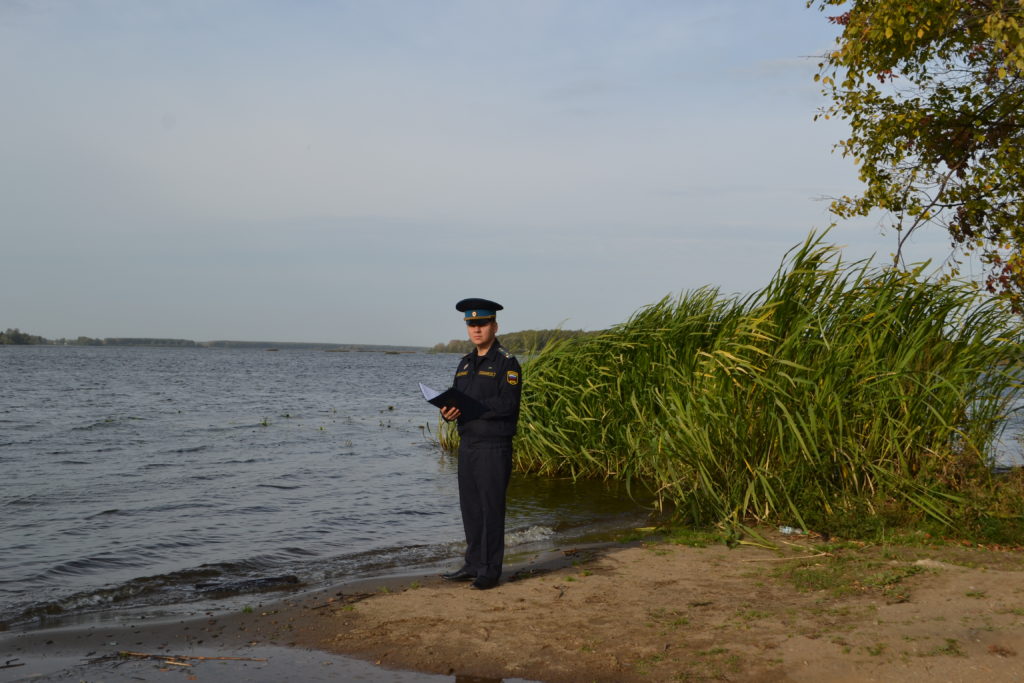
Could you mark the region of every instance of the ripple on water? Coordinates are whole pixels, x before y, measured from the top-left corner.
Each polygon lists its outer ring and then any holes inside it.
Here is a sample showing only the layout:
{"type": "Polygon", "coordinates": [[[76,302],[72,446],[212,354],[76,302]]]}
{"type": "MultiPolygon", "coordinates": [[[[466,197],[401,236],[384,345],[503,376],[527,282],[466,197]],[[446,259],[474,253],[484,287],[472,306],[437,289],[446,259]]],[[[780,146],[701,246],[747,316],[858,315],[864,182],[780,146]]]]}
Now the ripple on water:
{"type": "Polygon", "coordinates": [[[145,566],[146,562],[142,562],[137,558],[131,558],[123,556],[113,556],[105,554],[82,558],[64,562],[47,570],[43,576],[49,579],[95,574],[99,572],[104,572],[114,569],[145,566]]]}
{"type": "Polygon", "coordinates": [[[179,448],[161,451],[161,453],[167,453],[182,454],[203,452],[208,450],[212,447],[208,444],[205,444],[192,447],[179,448]]]}
{"type": "Polygon", "coordinates": [[[87,520],[99,518],[107,516],[117,515],[122,514],[131,514],[129,513],[122,513],[120,509],[114,508],[112,509],[104,510],[91,515],[86,517],[87,520]]]}

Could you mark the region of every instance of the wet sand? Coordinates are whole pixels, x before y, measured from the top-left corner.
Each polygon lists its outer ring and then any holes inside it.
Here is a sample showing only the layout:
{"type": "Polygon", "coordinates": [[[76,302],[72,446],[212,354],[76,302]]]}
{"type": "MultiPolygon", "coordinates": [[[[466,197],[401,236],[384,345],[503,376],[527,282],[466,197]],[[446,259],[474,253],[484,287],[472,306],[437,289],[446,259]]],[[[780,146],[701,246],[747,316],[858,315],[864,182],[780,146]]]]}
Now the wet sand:
{"type": "Polygon", "coordinates": [[[192,680],[252,681],[273,680],[518,681],[658,681],[702,679],[768,681],[1011,681],[1024,679],[1024,553],[959,547],[862,549],[864,579],[845,591],[796,584],[778,568],[796,564],[809,570],[828,569],[828,553],[781,538],[782,552],[747,546],[695,548],[659,543],[567,549],[532,558],[513,569],[498,588],[482,592],[441,581],[435,574],[365,581],[266,603],[255,610],[159,624],[143,623],[0,636],[0,664],[16,656],[27,666],[0,670],[0,680],[18,680],[34,673],[47,673],[43,680],[192,680]],[[81,667],[81,661],[127,650],[164,654],[263,657],[268,661],[196,661],[188,668],[151,661],[97,662],[81,667]],[[900,576],[883,590],[872,583],[885,576],[900,576]]]}
{"type": "MultiPolygon", "coordinates": [[[[91,624],[0,632],[0,683],[19,681],[162,681],[175,680],[232,682],[327,681],[350,680],[381,681],[397,683],[431,683],[440,682],[487,683],[492,679],[461,675],[456,672],[431,673],[385,666],[380,663],[312,646],[296,636],[312,621],[344,604],[354,605],[377,596],[401,593],[416,585],[440,590],[448,586],[439,578],[440,568],[423,572],[357,580],[325,589],[305,591],[283,598],[276,592],[251,597],[252,609],[217,611],[174,617],[155,617],[127,612],[108,616],[91,624]]],[[[528,556],[510,565],[507,575],[545,572],[568,563],[563,553],[557,550],[528,556]]],[[[510,683],[522,680],[505,678],[510,683]]]]}

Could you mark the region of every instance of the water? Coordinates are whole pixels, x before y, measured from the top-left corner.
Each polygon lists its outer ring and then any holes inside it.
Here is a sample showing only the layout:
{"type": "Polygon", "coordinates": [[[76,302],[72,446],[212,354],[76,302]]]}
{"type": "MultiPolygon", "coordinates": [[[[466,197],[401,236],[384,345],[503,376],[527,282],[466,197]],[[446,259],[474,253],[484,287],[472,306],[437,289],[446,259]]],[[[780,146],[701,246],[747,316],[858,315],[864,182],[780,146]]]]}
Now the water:
{"type": "MultiPolygon", "coordinates": [[[[157,609],[254,589],[253,580],[295,575],[303,584],[322,585],[348,578],[457,559],[463,550],[454,461],[429,440],[438,413],[421,398],[417,385],[448,386],[457,357],[445,354],[332,353],[300,350],[37,346],[0,349],[0,623],[17,624],[132,607],[157,609]]],[[[601,485],[514,476],[509,494],[508,539],[511,551],[553,542],[596,525],[624,525],[644,514],[636,502],[601,485]]]]}

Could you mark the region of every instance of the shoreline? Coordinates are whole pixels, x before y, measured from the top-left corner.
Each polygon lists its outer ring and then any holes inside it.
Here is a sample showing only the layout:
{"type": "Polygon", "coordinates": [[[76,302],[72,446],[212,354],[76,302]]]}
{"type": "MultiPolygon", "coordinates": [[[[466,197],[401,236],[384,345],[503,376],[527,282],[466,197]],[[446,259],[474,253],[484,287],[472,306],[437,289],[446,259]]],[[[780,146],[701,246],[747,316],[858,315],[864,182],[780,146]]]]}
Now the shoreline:
{"type": "MultiPolygon", "coordinates": [[[[24,625],[0,632],[0,683],[24,680],[43,681],[101,677],[103,681],[138,680],[148,672],[174,670],[177,664],[167,665],[162,659],[173,655],[202,658],[190,662],[189,673],[199,680],[238,682],[287,680],[290,675],[306,680],[335,680],[345,677],[412,683],[450,681],[452,676],[379,665],[355,654],[332,652],[307,646],[290,637],[293,625],[336,603],[348,604],[421,586],[436,590],[449,585],[439,577],[446,569],[433,566],[413,571],[357,578],[328,586],[308,588],[286,596],[273,592],[234,597],[224,608],[167,616],[154,616],[143,610],[128,610],[98,617],[87,624],[49,625],[29,629],[24,625]],[[122,651],[150,655],[150,659],[117,657],[122,651]],[[253,604],[251,611],[237,607],[242,600],[253,604]]],[[[510,565],[501,583],[506,584],[514,577],[545,573],[571,562],[561,549],[547,549],[510,565]]],[[[618,545],[612,541],[573,546],[597,549],[618,545]]]]}
{"type": "Polygon", "coordinates": [[[658,541],[584,546],[546,552],[511,566],[498,589],[473,591],[465,584],[445,583],[434,573],[371,578],[266,601],[253,611],[205,615],[172,623],[143,623],[0,634],[0,664],[17,656],[27,666],[0,670],[0,681],[18,680],[45,668],[56,678],[63,672],[126,681],[161,667],[153,661],[97,662],[78,668],[74,658],[103,656],[126,650],[179,655],[266,656],[267,662],[203,661],[188,669],[199,680],[337,680],[346,671],[376,680],[439,681],[462,675],[504,681],[652,681],[702,678],[761,681],[1022,680],[1024,670],[1024,552],[957,546],[886,546],[833,544],[824,551],[805,537],[774,536],[780,550],[752,547],[691,547],[658,541]],[[841,582],[826,580],[840,570],[851,570],[841,582]]]}

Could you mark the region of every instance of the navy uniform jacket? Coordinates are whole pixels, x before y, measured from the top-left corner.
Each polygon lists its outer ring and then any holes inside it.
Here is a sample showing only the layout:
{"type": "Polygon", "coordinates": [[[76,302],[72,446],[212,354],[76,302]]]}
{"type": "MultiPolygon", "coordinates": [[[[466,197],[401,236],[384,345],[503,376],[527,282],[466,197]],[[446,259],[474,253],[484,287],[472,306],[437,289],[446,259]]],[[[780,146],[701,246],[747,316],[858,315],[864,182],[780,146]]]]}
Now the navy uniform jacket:
{"type": "Polygon", "coordinates": [[[479,439],[510,438],[515,434],[519,412],[522,380],[520,366],[515,357],[500,345],[496,338],[487,354],[479,357],[475,349],[461,359],[455,373],[454,387],[485,404],[490,409],[475,420],[465,420],[460,417],[458,421],[458,429],[461,441],[475,441],[479,439]]]}

